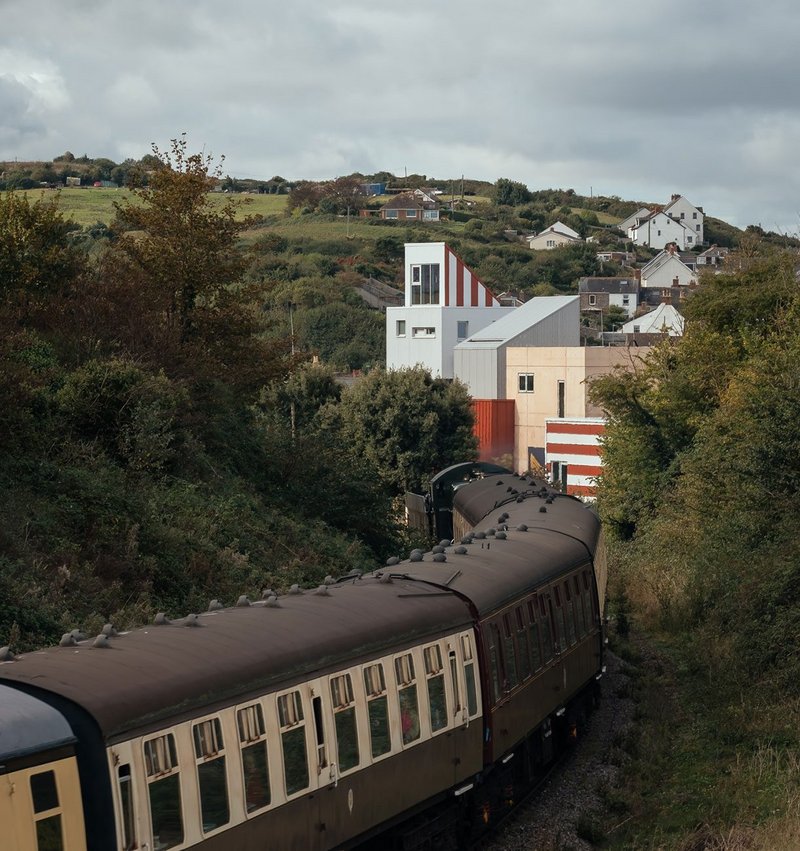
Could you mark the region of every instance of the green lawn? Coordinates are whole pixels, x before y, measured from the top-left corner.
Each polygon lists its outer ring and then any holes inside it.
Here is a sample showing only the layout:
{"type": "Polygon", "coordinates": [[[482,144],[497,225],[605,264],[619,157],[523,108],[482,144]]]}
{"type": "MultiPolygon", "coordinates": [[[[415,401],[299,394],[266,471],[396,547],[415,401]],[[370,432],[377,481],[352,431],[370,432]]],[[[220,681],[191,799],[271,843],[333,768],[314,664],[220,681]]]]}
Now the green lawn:
{"type": "MultiPolygon", "coordinates": [[[[59,210],[65,218],[73,220],[82,227],[92,225],[99,221],[107,224],[111,222],[115,214],[113,205],[131,199],[131,193],[126,189],[95,188],[89,187],[71,187],[58,190],[28,190],[24,193],[33,201],[43,198],[48,201],[57,195],[59,199],[59,210]]],[[[251,215],[270,216],[284,211],[287,200],[287,195],[271,195],[242,193],[233,195],[212,192],[211,197],[214,204],[220,206],[232,198],[243,203],[241,215],[251,215]]]]}

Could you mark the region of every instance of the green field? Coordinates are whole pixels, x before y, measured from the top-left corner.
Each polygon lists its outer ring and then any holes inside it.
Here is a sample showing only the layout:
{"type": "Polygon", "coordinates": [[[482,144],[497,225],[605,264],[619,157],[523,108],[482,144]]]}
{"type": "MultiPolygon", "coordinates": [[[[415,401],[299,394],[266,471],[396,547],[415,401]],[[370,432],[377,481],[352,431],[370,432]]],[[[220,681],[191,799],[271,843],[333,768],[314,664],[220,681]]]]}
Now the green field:
{"type": "MultiPolygon", "coordinates": [[[[114,203],[120,203],[131,199],[131,193],[126,189],[76,187],[57,190],[28,190],[23,193],[33,201],[41,199],[49,200],[58,196],[59,210],[66,219],[72,220],[82,227],[89,226],[99,222],[109,224],[115,216],[114,203]]],[[[283,212],[286,206],[287,195],[250,194],[244,193],[234,195],[212,192],[211,197],[214,204],[220,206],[232,198],[243,203],[241,215],[271,216],[283,212]]]]}

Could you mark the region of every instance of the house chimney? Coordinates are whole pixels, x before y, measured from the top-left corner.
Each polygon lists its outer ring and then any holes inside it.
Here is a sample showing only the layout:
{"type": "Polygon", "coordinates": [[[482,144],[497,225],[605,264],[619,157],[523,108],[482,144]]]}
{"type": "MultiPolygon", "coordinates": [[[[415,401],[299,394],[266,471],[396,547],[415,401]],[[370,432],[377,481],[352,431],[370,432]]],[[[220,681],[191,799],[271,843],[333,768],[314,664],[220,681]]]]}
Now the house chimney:
{"type": "Polygon", "coordinates": [[[677,200],[681,197],[680,194],[672,194],[671,197],[671,201],[673,201],[673,202],[677,200]]]}
{"type": "Polygon", "coordinates": [[[666,247],[668,251],[673,256],[676,252],[676,247],[677,249],[676,243],[673,242],[669,242],[666,247]]]}

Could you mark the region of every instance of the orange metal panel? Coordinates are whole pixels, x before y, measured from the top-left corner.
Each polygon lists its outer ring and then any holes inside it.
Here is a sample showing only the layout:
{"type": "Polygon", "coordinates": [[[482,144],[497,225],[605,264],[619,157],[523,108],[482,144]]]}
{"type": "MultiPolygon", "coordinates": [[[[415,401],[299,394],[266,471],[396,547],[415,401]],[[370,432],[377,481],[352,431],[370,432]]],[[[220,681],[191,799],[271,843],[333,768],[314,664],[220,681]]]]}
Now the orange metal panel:
{"type": "Polygon", "coordinates": [[[513,400],[502,399],[498,400],[490,400],[478,399],[472,401],[472,408],[475,419],[474,432],[479,442],[479,460],[496,462],[504,456],[513,455],[514,441],[515,409],[513,400]]]}

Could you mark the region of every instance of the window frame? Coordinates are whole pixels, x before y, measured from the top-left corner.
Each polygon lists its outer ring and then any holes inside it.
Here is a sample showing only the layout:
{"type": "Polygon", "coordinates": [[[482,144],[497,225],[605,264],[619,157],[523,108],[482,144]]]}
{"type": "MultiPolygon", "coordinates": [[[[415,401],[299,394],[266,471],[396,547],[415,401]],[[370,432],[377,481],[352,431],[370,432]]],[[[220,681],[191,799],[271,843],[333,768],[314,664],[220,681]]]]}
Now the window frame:
{"type": "Polygon", "coordinates": [[[517,374],[518,380],[518,393],[535,393],[535,373],[529,372],[523,373],[521,372],[517,374]]]}

